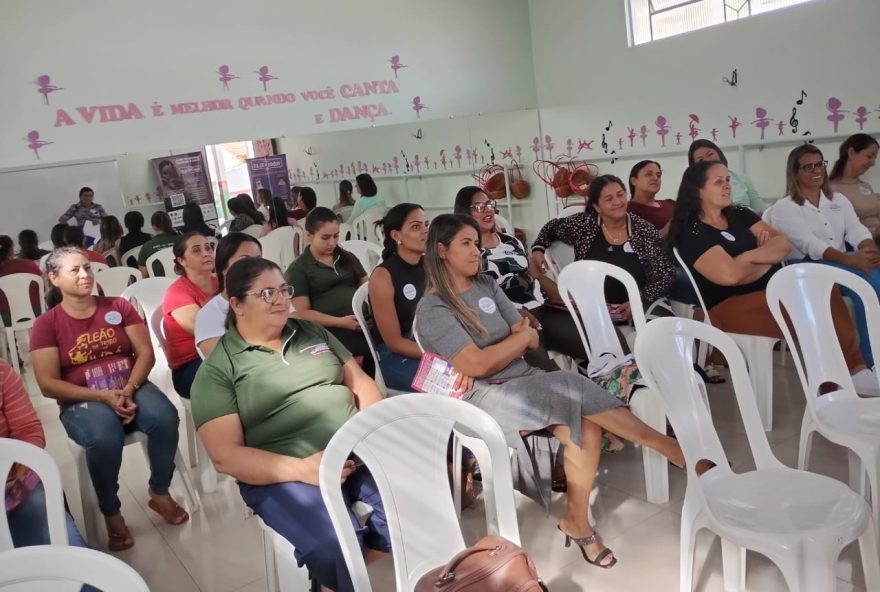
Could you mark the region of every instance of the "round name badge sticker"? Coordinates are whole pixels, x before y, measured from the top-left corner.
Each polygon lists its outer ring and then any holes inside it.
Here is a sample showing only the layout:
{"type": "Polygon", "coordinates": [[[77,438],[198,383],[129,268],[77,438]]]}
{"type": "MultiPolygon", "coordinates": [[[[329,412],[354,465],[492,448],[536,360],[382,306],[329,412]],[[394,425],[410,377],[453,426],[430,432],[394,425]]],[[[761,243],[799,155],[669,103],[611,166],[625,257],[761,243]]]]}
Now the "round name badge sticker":
{"type": "Polygon", "coordinates": [[[104,318],[107,323],[111,325],[119,325],[122,321],[122,316],[120,312],[116,311],[110,311],[106,313],[104,318]]]}
{"type": "Polygon", "coordinates": [[[414,300],[417,294],[417,291],[414,285],[409,283],[404,286],[402,291],[405,298],[410,301],[414,300]]]}
{"type": "Polygon", "coordinates": [[[727,231],[723,231],[719,234],[727,240],[733,242],[736,240],[734,236],[728,232],[727,231]]]}
{"type": "Polygon", "coordinates": [[[495,302],[491,298],[487,297],[483,297],[478,301],[478,305],[481,310],[487,314],[493,314],[497,309],[495,302]]]}
{"type": "Polygon", "coordinates": [[[624,243],[623,247],[623,251],[626,253],[634,253],[633,247],[629,241],[628,241],[624,243]]]}
{"type": "Polygon", "coordinates": [[[868,186],[861,184],[863,185],[859,185],[859,190],[862,195],[872,195],[872,190],[868,186]]]}

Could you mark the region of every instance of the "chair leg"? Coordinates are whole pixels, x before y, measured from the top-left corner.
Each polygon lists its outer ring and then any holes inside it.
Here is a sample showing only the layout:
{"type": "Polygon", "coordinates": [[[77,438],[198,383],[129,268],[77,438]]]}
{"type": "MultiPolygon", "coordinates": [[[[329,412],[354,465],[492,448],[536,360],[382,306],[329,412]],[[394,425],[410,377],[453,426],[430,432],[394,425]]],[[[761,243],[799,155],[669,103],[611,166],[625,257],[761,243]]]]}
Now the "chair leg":
{"type": "Polygon", "coordinates": [[[453,456],[452,465],[453,497],[456,514],[460,520],[462,513],[462,502],[461,481],[463,477],[460,469],[462,462],[463,448],[460,439],[457,434],[453,431],[453,456]]]}
{"type": "Polygon", "coordinates": [[[773,381],[772,354],[775,340],[748,337],[744,339],[737,339],[737,342],[745,355],[751,382],[755,395],[764,430],[771,431],[773,419],[773,381]]]}
{"type": "Polygon", "coordinates": [[[850,448],[848,452],[849,486],[863,497],[867,497],[867,488],[866,469],[864,464],[858,454],[850,448]]]}
{"type": "Polygon", "coordinates": [[[7,345],[9,353],[9,358],[10,364],[17,373],[19,370],[19,360],[14,328],[6,328],[7,341],[7,345]]]}
{"type": "Polygon", "coordinates": [[[94,490],[87,464],[85,450],[71,441],[71,450],[73,454],[78,478],[82,510],[85,537],[89,545],[95,548],[101,549],[106,547],[107,539],[106,530],[98,504],[97,496],[94,490]]]}
{"type": "Polygon", "coordinates": [[[262,536],[262,542],[264,553],[264,559],[267,587],[268,592],[279,592],[279,586],[274,547],[270,534],[263,528],[261,528],[262,536]]]}
{"type": "MultiPolygon", "coordinates": [[[[647,499],[651,503],[666,503],[669,499],[668,468],[666,459],[659,453],[646,446],[642,446],[643,465],[647,499]]],[[[642,388],[636,392],[630,403],[633,413],[646,424],[661,433],[665,433],[666,425],[666,416],[658,393],[648,389],[642,388]]]]}
{"type": "Polygon", "coordinates": [[[802,423],[799,443],[798,464],[798,470],[807,470],[811,454],[812,440],[814,432],[812,419],[807,409],[805,411],[802,423]]]}
{"type": "MultiPolygon", "coordinates": [[[[836,589],[836,581],[835,567],[841,548],[831,548],[826,544],[812,544],[803,542],[800,549],[794,548],[783,558],[776,558],[775,562],[782,573],[790,590],[800,592],[820,592],[836,589]]],[[[876,550],[874,560],[876,563],[876,550]]]]}
{"type": "Polygon", "coordinates": [[[180,468],[176,471],[183,483],[188,500],[191,514],[197,512],[200,508],[200,497],[192,482],[190,475],[179,447],[178,448],[175,455],[175,464],[180,468]]]}
{"type": "Polygon", "coordinates": [[[196,440],[197,450],[200,461],[198,466],[199,470],[200,482],[203,492],[208,493],[212,493],[216,491],[218,486],[218,474],[213,464],[204,447],[204,444],[197,435],[196,440]]]}
{"type": "Polygon", "coordinates": [[[696,537],[700,529],[697,526],[697,517],[696,513],[687,501],[685,501],[682,512],[680,535],[680,592],[692,592],[693,586],[694,557],[696,537]]]}
{"type": "Polygon", "coordinates": [[[746,549],[737,545],[733,542],[722,538],[722,552],[723,570],[724,592],[739,592],[745,590],[746,572],[746,549]]]}
{"type": "Polygon", "coordinates": [[[880,590],[880,563],[878,563],[878,545],[877,541],[878,533],[875,518],[871,518],[866,529],[859,538],[860,553],[862,561],[865,580],[866,590],[880,590]]]}
{"type": "Polygon", "coordinates": [[[199,447],[194,422],[192,415],[187,406],[184,406],[184,418],[186,434],[189,463],[189,468],[195,468],[199,463],[201,459],[199,447]]]}

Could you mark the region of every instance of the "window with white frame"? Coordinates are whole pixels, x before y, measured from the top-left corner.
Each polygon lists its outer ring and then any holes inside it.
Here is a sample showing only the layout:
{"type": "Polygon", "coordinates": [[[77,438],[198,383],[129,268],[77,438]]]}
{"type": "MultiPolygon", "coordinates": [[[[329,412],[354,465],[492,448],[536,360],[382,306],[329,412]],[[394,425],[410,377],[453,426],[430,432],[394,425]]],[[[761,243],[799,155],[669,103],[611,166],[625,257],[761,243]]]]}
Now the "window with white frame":
{"type": "Polygon", "coordinates": [[[627,19],[630,46],[638,45],[691,31],[809,2],[814,0],[626,0],[627,19]]]}

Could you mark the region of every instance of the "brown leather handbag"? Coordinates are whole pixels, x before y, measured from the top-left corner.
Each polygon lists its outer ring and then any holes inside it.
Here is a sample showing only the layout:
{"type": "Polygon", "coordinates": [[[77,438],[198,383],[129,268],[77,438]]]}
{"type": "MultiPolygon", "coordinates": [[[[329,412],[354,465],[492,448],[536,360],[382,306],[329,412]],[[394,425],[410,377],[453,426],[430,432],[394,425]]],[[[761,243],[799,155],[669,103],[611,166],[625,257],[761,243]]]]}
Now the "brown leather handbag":
{"type": "Polygon", "coordinates": [[[494,536],[486,536],[476,543],[460,552],[445,565],[434,569],[422,576],[414,588],[414,592],[549,592],[538,575],[531,557],[521,548],[505,538],[494,536]]]}

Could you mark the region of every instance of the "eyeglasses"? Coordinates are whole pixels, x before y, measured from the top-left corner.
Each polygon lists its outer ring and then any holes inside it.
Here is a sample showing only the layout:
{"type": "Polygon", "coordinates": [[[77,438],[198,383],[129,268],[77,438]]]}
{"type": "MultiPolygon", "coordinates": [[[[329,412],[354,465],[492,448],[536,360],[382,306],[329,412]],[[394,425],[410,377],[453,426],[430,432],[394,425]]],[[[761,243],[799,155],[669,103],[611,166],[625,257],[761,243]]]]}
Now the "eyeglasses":
{"type": "Polygon", "coordinates": [[[810,173],[819,170],[823,170],[827,168],[828,162],[827,160],[823,160],[818,162],[812,163],[808,163],[800,166],[800,170],[810,173]]]}
{"type": "Polygon", "coordinates": [[[268,304],[273,304],[277,301],[279,296],[289,300],[293,296],[294,288],[291,286],[287,285],[279,288],[265,288],[259,291],[251,292],[246,292],[245,295],[249,295],[260,296],[263,301],[268,304]]]}
{"type": "Polygon", "coordinates": [[[497,211],[497,201],[493,200],[483,202],[479,202],[470,206],[470,209],[478,213],[484,212],[488,210],[497,211]]]}

